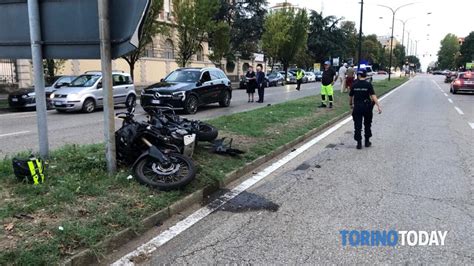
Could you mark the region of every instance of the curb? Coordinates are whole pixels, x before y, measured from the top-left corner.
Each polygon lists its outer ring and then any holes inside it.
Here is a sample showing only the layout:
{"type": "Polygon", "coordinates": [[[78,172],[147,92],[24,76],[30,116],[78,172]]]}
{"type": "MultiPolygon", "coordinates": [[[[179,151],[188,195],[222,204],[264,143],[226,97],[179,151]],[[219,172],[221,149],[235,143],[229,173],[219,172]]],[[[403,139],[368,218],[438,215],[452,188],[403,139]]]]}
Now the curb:
{"type": "MultiPolygon", "coordinates": [[[[223,180],[207,186],[192,193],[163,209],[142,220],[140,229],[138,232],[131,229],[127,228],[113,235],[101,242],[95,245],[94,249],[102,251],[104,253],[111,253],[116,249],[137,237],[142,233],[167,220],[172,216],[181,212],[191,206],[205,201],[207,197],[217,192],[239,178],[261,165],[273,159],[323,131],[332,125],[344,119],[350,115],[351,111],[347,111],[316,128],[309,131],[303,135],[279,147],[268,154],[262,156],[227,174],[223,180]]],[[[95,265],[100,263],[101,255],[95,253],[92,249],[88,248],[79,252],[61,263],[61,265],[69,266],[84,265],[95,265]]],[[[380,95],[380,97],[402,85],[403,83],[380,95]]]]}

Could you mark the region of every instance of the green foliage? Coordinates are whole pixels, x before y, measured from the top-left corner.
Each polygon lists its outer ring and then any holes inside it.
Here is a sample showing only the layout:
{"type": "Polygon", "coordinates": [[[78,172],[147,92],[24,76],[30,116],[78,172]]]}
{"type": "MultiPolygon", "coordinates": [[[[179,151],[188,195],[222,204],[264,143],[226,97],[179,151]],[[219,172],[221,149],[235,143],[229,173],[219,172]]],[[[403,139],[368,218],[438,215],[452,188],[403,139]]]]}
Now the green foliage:
{"type": "Polygon", "coordinates": [[[329,58],[336,57],[342,57],[345,43],[344,35],[344,31],[350,36],[353,34],[352,30],[349,25],[345,25],[345,31],[340,30],[337,25],[341,20],[343,18],[338,18],[334,16],[323,17],[322,13],[319,13],[315,11],[311,11],[309,21],[309,31],[307,45],[310,53],[316,62],[323,62],[329,58]]]}
{"type": "Polygon", "coordinates": [[[44,59],[43,62],[43,66],[45,74],[45,79],[49,84],[53,79],[54,77],[58,75],[59,72],[63,69],[66,62],[66,60],[62,59],[44,59]]]}
{"type": "Polygon", "coordinates": [[[130,73],[133,80],[134,76],[134,72],[135,64],[143,55],[146,47],[153,42],[153,38],[159,34],[167,34],[169,29],[167,25],[159,21],[158,20],[159,15],[163,8],[164,0],[152,0],[151,5],[148,12],[143,24],[140,38],[139,47],[135,50],[122,57],[129,65],[130,69],[130,73]]]}
{"type": "Polygon", "coordinates": [[[221,61],[223,57],[227,55],[230,51],[230,29],[229,25],[225,22],[220,21],[216,24],[214,29],[210,36],[210,42],[209,44],[212,48],[212,52],[209,56],[209,59],[217,66],[221,67],[221,61]]]}
{"type": "MultiPolygon", "coordinates": [[[[406,54],[405,52],[405,48],[403,45],[399,44],[398,44],[394,47],[393,52],[392,66],[401,68],[405,63],[406,54]]],[[[388,57],[387,58],[388,60],[388,57]]]]}
{"type": "Polygon", "coordinates": [[[457,59],[459,56],[460,47],[459,45],[457,36],[453,34],[449,33],[441,40],[441,47],[439,51],[438,52],[438,66],[442,69],[454,69],[458,66],[456,64],[457,59]]]}
{"type": "Polygon", "coordinates": [[[215,22],[212,20],[215,14],[219,10],[220,0],[173,0],[173,14],[176,20],[175,28],[176,28],[178,36],[178,53],[176,61],[180,67],[185,67],[193,55],[200,49],[203,42],[207,38],[209,33],[212,32],[215,22]]]}
{"type": "Polygon", "coordinates": [[[278,59],[282,63],[285,70],[286,71],[289,65],[300,51],[305,49],[308,36],[308,20],[306,10],[300,10],[296,11],[292,8],[287,8],[275,12],[269,15],[266,20],[264,25],[265,31],[262,40],[262,45],[264,50],[268,56],[274,59],[278,59]]]}
{"type": "Polygon", "coordinates": [[[460,50],[461,56],[459,61],[459,65],[464,67],[467,62],[473,62],[474,60],[474,31],[472,31],[465,39],[463,44],[461,45],[460,50]]]}
{"type": "Polygon", "coordinates": [[[379,41],[377,40],[377,36],[373,34],[373,35],[364,36],[362,44],[362,49],[361,60],[366,60],[373,64],[378,62],[379,57],[380,59],[380,55],[383,51],[383,48],[379,41]]]}

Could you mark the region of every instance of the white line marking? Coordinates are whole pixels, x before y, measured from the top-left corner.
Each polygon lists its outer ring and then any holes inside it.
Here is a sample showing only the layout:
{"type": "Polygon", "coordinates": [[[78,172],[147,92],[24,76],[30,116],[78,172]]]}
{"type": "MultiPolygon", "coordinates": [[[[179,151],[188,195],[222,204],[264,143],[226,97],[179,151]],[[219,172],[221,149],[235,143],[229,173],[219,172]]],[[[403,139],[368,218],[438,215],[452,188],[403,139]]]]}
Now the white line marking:
{"type": "Polygon", "coordinates": [[[440,87],[438,83],[433,80],[430,80],[440,89],[438,90],[443,91],[441,87],[440,87]]]}
{"type": "Polygon", "coordinates": [[[443,94],[447,97],[448,97],[448,94],[446,93],[443,94]]]}
{"type": "Polygon", "coordinates": [[[448,100],[452,105],[453,103],[453,102],[451,98],[448,98],[448,100]]]}
{"type": "Polygon", "coordinates": [[[456,106],[453,108],[455,108],[457,112],[461,115],[464,115],[463,111],[458,107],[456,106]]]}
{"type": "Polygon", "coordinates": [[[468,123],[473,130],[474,128],[474,123],[468,122],[468,123]]]}
{"type": "MultiPolygon", "coordinates": [[[[196,211],[184,219],[141,246],[116,261],[111,265],[116,266],[121,266],[125,265],[129,266],[136,265],[130,260],[133,258],[142,254],[146,255],[151,253],[158,249],[158,248],[203,219],[226,203],[265,178],[266,177],[310,148],[314,145],[334,132],[352,120],[352,117],[348,117],[315,137],[281,159],[241,183],[230,191],[221,196],[204,207],[196,211]]],[[[410,80],[380,98],[380,102],[383,100],[412,81],[410,80]]]]}
{"type": "Polygon", "coordinates": [[[30,132],[31,131],[21,131],[17,132],[9,133],[5,134],[1,134],[0,137],[14,136],[15,135],[26,134],[30,132]]]}

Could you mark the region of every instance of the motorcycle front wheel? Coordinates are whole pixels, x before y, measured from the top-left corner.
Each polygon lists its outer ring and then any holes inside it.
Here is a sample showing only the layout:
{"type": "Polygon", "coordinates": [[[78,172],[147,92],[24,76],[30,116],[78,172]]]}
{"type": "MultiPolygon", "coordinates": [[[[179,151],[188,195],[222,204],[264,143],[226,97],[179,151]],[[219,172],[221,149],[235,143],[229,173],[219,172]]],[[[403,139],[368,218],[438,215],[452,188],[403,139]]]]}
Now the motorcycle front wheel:
{"type": "Polygon", "coordinates": [[[166,191],[176,189],[183,187],[192,181],[196,175],[196,168],[191,159],[183,155],[175,153],[173,153],[166,155],[169,159],[169,163],[163,164],[153,157],[149,156],[142,158],[136,163],[134,170],[138,182],[151,187],[166,191]]]}

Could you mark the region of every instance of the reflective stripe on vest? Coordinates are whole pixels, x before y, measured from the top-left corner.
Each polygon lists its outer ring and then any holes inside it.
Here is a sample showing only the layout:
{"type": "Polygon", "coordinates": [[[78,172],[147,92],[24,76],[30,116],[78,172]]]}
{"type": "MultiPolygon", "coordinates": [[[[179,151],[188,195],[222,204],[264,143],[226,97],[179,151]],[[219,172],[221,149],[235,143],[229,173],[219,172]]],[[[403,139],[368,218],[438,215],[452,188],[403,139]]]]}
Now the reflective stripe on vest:
{"type": "Polygon", "coordinates": [[[42,170],[42,166],[41,162],[38,159],[34,160],[28,161],[28,166],[33,180],[34,184],[35,185],[39,184],[39,178],[41,178],[41,183],[45,182],[44,181],[44,175],[42,170]],[[35,161],[36,163],[36,168],[35,165],[35,161]]]}

